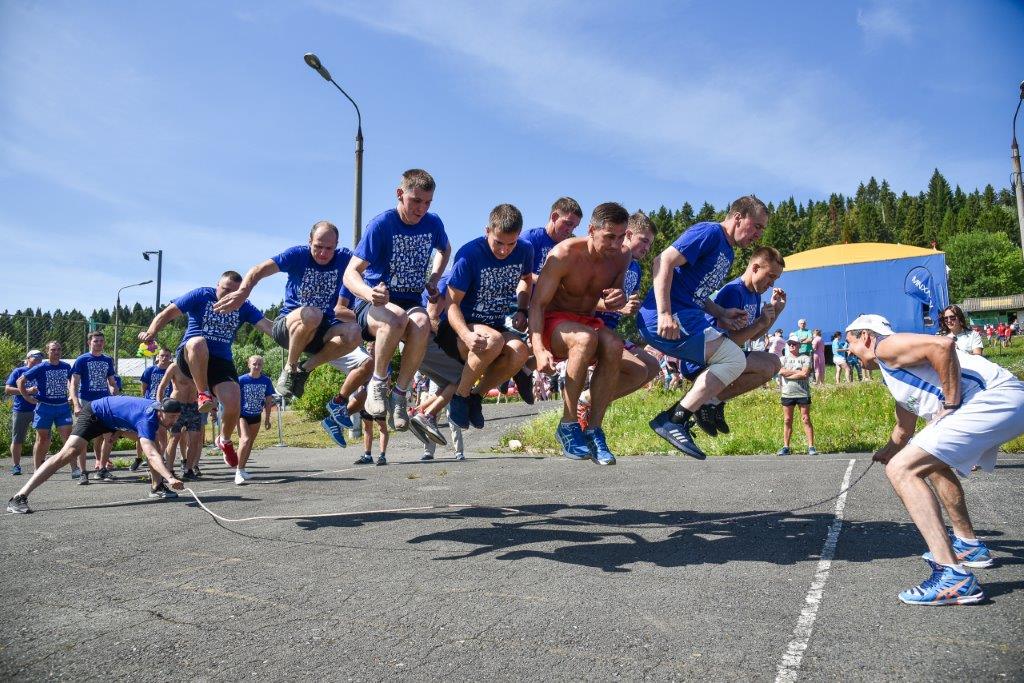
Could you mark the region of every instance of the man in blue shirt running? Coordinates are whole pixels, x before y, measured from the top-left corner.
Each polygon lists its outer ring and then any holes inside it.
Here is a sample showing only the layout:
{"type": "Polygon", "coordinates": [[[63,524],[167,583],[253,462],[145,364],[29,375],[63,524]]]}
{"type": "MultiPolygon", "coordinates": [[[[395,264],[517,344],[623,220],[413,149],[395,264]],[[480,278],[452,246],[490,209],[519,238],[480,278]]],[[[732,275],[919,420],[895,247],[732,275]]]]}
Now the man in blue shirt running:
{"type": "Polygon", "coordinates": [[[90,440],[109,433],[124,432],[129,436],[138,439],[148,460],[153,483],[149,498],[159,499],[178,497],[171,489],[181,490],[183,485],[166,466],[155,441],[159,426],[170,427],[176,421],[181,411],[181,404],[171,398],[156,402],[136,397],[112,396],[93,401],[90,405],[86,405],[75,419],[75,424],[61,451],[36,470],[33,475],[8,503],[7,511],[16,514],[30,513],[27,498],[30,493],[46,481],[60,468],[84,454],[90,440]]]}

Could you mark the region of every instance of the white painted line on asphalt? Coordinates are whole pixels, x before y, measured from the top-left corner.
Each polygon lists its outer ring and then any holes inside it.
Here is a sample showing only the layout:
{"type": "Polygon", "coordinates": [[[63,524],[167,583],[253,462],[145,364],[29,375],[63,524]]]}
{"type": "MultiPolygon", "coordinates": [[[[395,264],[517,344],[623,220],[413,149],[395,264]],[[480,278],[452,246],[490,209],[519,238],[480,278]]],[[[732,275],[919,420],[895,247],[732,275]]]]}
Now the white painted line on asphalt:
{"type": "Polygon", "coordinates": [[[805,597],[805,606],[801,613],[788,646],[777,671],[776,683],[788,683],[797,679],[803,655],[806,650],[813,631],[813,627],[827,581],[843,522],[847,491],[856,459],[851,459],[839,488],[843,492],[836,501],[834,519],[829,529],[811,586],[805,597]]]}

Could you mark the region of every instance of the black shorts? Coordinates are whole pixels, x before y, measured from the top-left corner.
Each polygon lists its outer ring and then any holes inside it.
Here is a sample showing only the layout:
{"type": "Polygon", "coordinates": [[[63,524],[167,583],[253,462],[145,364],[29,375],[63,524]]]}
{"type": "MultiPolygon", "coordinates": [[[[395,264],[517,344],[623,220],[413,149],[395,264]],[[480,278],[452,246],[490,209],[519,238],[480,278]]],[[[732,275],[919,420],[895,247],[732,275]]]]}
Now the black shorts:
{"type": "MultiPolygon", "coordinates": [[[[458,335],[452,327],[451,327],[447,317],[440,321],[435,338],[436,343],[446,354],[460,363],[464,363],[465,359],[460,356],[458,345],[458,335]]],[[[517,338],[521,337],[522,333],[501,323],[496,323],[471,320],[466,320],[467,324],[477,324],[484,325],[500,333],[509,332],[517,336],[517,338]]]]}
{"type": "Polygon", "coordinates": [[[811,406],[811,397],[781,397],[781,405],[784,406],[804,405],[811,406]]]}
{"type": "MultiPolygon", "coordinates": [[[[339,322],[335,319],[324,316],[321,320],[313,337],[306,347],[303,351],[305,353],[314,354],[320,351],[324,346],[324,337],[328,330],[339,322]]],[[[287,349],[289,348],[290,339],[286,321],[287,316],[283,315],[276,318],[273,323],[271,336],[280,347],[287,349]]]]}
{"type": "MultiPolygon", "coordinates": [[[[370,302],[359,300],[354,311],[356,322],[359,326],[363,341],[368,342],[373,342],[376,340],[369,327],[368,315],[372,306],[370,302]]],[[[410,300],[399,300],[390,302],[400,307],[403,311],[408,311],[414,308],[422,308],[421,302],[410,300]]]]}
{"type": "Polygon", "coordinates": [[[98,418],[93,412],[91,406],[86,403],[82,407],[81,411],[75,418],[71,434],[73,436],[77,436],[86,440],[90,441],[97,437],[117,431],[116,429],[109,427],[98,418]]]}
{"type": "Polygon", "coordinates": [[[243,420],[249,425],[260,425],[262,416],[260,414],[254,415],[243,415],[245,414],[239,416],[243,420]]]}
{"type": "MultiPolygon", "coordinates": [[[[232,361],[214,356],[208,356],[207,375],[209,387],[212,388],[224,382],[238,382],[237,372],[232,361]]],[[[191,378],[193,377],[184,355],[184,348],[179,348],[176,355],[176,364],[187,377],[191,378]]]]}

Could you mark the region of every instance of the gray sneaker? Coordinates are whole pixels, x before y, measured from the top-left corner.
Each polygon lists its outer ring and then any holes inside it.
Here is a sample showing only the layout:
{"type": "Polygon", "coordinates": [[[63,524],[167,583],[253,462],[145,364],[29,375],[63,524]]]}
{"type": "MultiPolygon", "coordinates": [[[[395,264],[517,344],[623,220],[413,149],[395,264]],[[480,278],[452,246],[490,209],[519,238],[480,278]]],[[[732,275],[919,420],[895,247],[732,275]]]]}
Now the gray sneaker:
{"type": "Polygon", "coordinates": [[[167,487],[162,481],[155,489],[151,489],[149,493],[149,499],[171,499],[178,498],[178,494],[167,487]]]}
{"type": "Polygon", "coordinates": [[[372,378],[367,386],[367,395],[365,400],[364,409],[366,413],[376,419],[384,417],[387,412],[387,384],[386,380],[380,380],[376,378],[372,378]]]}
{"type": "Polygon", "coordinates": [[[26,496],[22,495],[16,495],[10,499],[7,506],[7,512],[14,514],[28,514],[32,512],[28,505],[26,496]]]}
{"type": "Polygon", "coordinates": [[[395,431],[406,431],[409,426],[409,417],[407,403],[407,394],[397,393],[392,393],[392,420],[395,431]]]}
{"type": "Polygon", "coordinates": [[[71,472],[71,479],[78,479],[82,474],[82,470],[76,466],[73,466],[71,472]]]}
{"type": "Polygon", "coordinates": [[[309,372],[302,370],[292,371],[287,366],[283,368],[275,385],[276,389],[280,395],[287,399],[300,398],[304,392],[306,381],[309,376],[309,372]]]}
{"type": "Polygon", "coordinates": [[[437,427],[435,417],[421,414],[415,414],[410,419],[410,427],[419,429],[431,441],[438,445],[447,445],[447,440],[437,427]]]}

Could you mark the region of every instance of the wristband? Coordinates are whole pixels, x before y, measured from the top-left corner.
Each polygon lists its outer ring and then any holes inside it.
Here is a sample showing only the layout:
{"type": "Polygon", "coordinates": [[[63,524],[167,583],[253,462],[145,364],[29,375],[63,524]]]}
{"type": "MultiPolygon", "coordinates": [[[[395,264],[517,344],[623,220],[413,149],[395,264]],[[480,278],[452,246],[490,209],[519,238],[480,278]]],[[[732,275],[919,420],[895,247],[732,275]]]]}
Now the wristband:
{"type": "Polygon", "coordinates": [[[942,407],[947,410],[955,410],[962,406],[962,399],[961,402],[954,404],[943,402],[942,407]]]}

